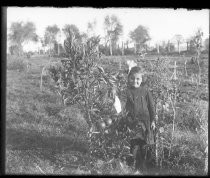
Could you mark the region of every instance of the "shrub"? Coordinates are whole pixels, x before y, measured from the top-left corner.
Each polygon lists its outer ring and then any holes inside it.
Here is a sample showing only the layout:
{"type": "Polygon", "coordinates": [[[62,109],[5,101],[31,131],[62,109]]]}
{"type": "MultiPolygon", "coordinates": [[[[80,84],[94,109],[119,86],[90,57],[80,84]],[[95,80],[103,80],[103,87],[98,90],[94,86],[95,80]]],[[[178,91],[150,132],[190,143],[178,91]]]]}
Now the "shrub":
{"type": "Polygon", "coordinates": [[[187,103],[182,105],[182,107],[177,110],[177,116],[175,122],[175,128],[174,133],[173,130],[172,124],[166,124],[166,121],[160,126],[164,128],[164,131],[159,135],[160,139],[158,150],[159,152],[159,163],[162,168],[172,170],[177,174],[193,175],[196,174],[204,174],[205,159],[206,157],[205,149],[207,148],[208,133],[207,128],[208,116],[207,118],[208,102],[204,101],[193,100],[192,103],[187,103]],[[184,113],[188,113],[188,115],[183,115],[184,113]],[[172,138],[172,133],[174,134],[172,138]]]}
{"type": "Polygon", "coordinates": [[[129,48],[125,48],[124,50],[124,54],[127,55],[133,55],[134,54],[134,50],[129,48]]]}
{"type": "MultiPolygon", "coordinates": [[[[123,116],[116,116],[113,106],[114,100],[114,92],[118,88],[123,89],[124,85],[124,80],[119,79],[125,77],[116,72],[112,73],[103,69],[102,67],[97,65],[98,60],[96,47],[99,41],[97,37],[88,39],[86,43],[82,44],[86,47],[84,49],[80,43],[79,43],[73,38],[65,42],[65,49],[68,54],[69,58],[68,60],[62,60],[62,68],[55,68],[55,70],[49,69],[49,72],[53,80],[59,84],[58,89],[64,98],[64,102],[67,107],[70,105],[77,105],[84,116],[79,119],[72,119],[74,116],[66,110],[61,118],[75,131],[82,128],[81,132],[85,132],[86,134],[89,145],[89,153],[92,158],[97,156],[106,161],[108,161],[113,158],[121,158],[122,152],[124,148],[124,143],[121,143],[121,137],[127,140],[126,136],[126,132],[120,134],[116,133],[116,129],[105,124],[106,121],[114,122],[118,118],[120,121],[123,116]],[[86,121],[86,128],[79,124],[79,120],[82,122],[81,118],[86,121]],[[110,142],[113,138],[113,145],[107,146],[110,142]],[[66,103],[67,98],[70,102],[66,103]],[[94,133],[98,131],[98,134],[94,133]]],[[[113,59],[112,63],[118,66],[118,62],[113,59]]],[[[90,161],[92,165],[95,161],[90,161]]],[[[119,90],[117,93],[123,92],[119,90]]],[[[117,125],[118,123],[112,125],[117,125]]]]}
{"type": "Polygon", "coordinates": [[[190,130],[190,131],[195,133],[199,130],[201,129],[203,123],[201,122],[205,122],[206,118],[202,118],[205,117],[201,114],[203,109],[199,106],[199,103],[201,102],[193,100],[192,102],[188,103],[183,103],[179,109],[177,113],[177,124],[178,128],[182,130],[184,129],[190,130]]]}
{"type": "MultiPolygon", "coordinates": [[[[190,85],[185,86],[181,84],[182,79],[178,78],[177,80],[171,80],[172,73],[169,68],[169,60],[161,58],[152,63],[147,62],[143,65],[146,70],[146,77],[144,81],[147,86],[151,89],[157,105],[156,106],[157,112],[159,117],[157,125],[157,130],[159,133],[159,128],[164,129],[158,135],[158,145],[157,149],[158,153],[157,157],[158,163],[160,167],[172,170],[179,170],[179,174],[195,174],[204,169],[204,163],[205,153],[204,151],[207,145],[206,143],[207,137],[207,110],[208,104],[204,101],[200,101],[198,89],[197,90],[190,85]],[[169,103],[169,109],[165,110],[163,106],[165,103],[169,103]],[[158,103],[161,106],[158,109],[158,103]],[[191,93],[195,94],[192,97],[191,93]]],[[[178,77],[182,77],[181,75],[178,77]]]]}
{"type": "Polygon", "coordinates": [[[21,72],[22,71],[26,70],[27,66],[25,62],[22,58],[16,57],[11,57],[7,59],[7,69],[10,70],[17,70],[21,72]]]}

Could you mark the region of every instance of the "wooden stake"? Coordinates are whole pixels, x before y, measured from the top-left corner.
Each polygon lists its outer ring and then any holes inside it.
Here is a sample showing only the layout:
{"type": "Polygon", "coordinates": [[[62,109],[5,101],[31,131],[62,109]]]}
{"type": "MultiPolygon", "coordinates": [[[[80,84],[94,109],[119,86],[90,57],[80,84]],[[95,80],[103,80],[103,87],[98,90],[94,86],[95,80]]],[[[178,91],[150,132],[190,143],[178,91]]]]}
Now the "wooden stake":
{"type": "Polygon", "coordinates": [[[187,71],[186,65],[187,63],[187,59],[185,62],[185,76],[187,77],[188,76],[187,71]]]}
{"type": "Polygon", "coordinates": [[[159,55],[159,44],[157,44],[157,52],[159,55]]]}
{"type": "Polygon", "coordinates": [[[177,65],[176,64],[176,60],[174,66],[174,71],[172,76],[171,77],[172,80],[174,77],[174,80],[177,80],[176,71],[177,65]]]}
{"type": "Polygon", "coordinates": [[[43,84],[43,78],[42,78],[44,70],[45,70],[45,67],[43,67],[41,74],[40,87],[40,91],[42,91],[42,84],[43,86],[42,82],[43,84]]]}

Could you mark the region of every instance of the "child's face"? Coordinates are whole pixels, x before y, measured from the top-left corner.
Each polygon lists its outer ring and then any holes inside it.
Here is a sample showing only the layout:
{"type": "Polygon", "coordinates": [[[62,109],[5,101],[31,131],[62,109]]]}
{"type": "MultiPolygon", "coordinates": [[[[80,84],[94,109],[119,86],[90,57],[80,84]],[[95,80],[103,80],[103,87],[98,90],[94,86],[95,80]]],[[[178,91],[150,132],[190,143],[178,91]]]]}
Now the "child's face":
{"type": "Polygon", "coordinates": [[[136,74],[131,74],[128,79],[128,81],[129,85],[135,88],[141,87],[140,86],[142,82],[142,74],[140,73],[134,73],[136,74]]]}

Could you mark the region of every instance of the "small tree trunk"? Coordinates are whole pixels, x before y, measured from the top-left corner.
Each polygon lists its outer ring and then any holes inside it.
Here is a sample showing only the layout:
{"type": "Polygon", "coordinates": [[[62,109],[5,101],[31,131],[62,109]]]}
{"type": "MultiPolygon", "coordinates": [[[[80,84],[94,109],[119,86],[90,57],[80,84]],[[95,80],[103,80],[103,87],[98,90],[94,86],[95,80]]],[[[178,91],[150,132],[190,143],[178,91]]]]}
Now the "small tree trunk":
{"type": "Polygon", "coordinates": [[[188,48],[189,48],[188,44],[190,43],[188,42],[186,42],[187,45],[187,53],[189,49],[188,48]]]}
{"type": "Polygon", "coordinates": [[[197,60],[199,70],[198,75],[198,84],[200,84],[201,78],[201,70],[199,58],[200,54],[200,53],[199,51],[196,58],[197,60]]]}
{"type": "Polygon", "coordinates": [[[52,40],[50,40],[50,59],[52,55],[52,40]]]}
{"type": "Polygon", "coordinates": [[[60,55],[60,46],[58,42],[58,55],[60,55]]]}
{"type": "Polygon", "coordinates": [[[112,42],[110,38],[110,54],[112,57],[112,42]]]}
{"type": "Polygon", "coordinates": [[[124,43],[122,41],[122,55],[124,55],[124,43]]]}
{"type": "Polygon", "coordinates": [[[175,60],[174,71],[174,76],[175,74],[174,79],[177,80],[177,69],[176,71],[177,67],[176,62],[175,60]]]}
{"type": "Polygon", "coordinates": [[[168,51],[170,54],[170,41],[168,41],[168,51]]]}
{"type": "Polygon", "coordinates": [[[157,44],[157,52],[159,55],[159,44],[157,44]]]}
{"type": "Polygon", "coordinates": [[[21,44],[19,44],[18,55],[19,56],[21,56],[23,52],[23,48],[21,44]]]}
{"type": "Polygon", "coordinates": [[[109,42],[110,54],[112,57],[112,47],[113,49],[112,42],[112,37],[110,33],[109,38],[109,42]]]}
{"type": "Polygon", "coordinates": [[[178,52],[180,55],[180,43],[178,41],[178,52]]]}

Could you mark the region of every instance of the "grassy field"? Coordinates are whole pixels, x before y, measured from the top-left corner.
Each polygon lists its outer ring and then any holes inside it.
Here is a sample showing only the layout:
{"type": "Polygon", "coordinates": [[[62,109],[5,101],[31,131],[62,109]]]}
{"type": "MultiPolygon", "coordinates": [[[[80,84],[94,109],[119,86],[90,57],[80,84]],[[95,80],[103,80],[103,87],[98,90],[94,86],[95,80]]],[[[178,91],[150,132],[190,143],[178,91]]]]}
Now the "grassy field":
{"type": "Polygon", "coordinates": [[[40,91],[40,77],[42,66],[48,62],[49,58],[32,58],[31,61],[32,65],[29,72],[23,71],[21,72],[13,70],[7,70],[7,82],[6,117],[6,173],[11,174],[40,174],[73,173],[74,167],[79,163],[81,166],[81,160],[74,161],[75,158],[79,158],[82,156],[73,156],[86,152],[85,141],[80,128],[79,129],[75,127],[81,125],[80,117],[78,121],[78,110],[73,108],[62,108],[59,102],[59,98],[51,91],[47,88],[44,88],[43,92],[40,91]],[[66,113],[66,112],[70,113],[71,118],[65,118],[61,115],[66,113]]]}
{"type": "MultiPolygon", "coordinates": [[[[86,123],[83,117],[79,112],[78,108],[70,107],[65,108],[61,105],[59,97],[52,90],[46,82],[43,86],[45,88],[40,92],[40,76],[43,66],[49,62],[49,58],[44,56],[34,56],[30,59],[31,67],[28,72],[25,70],[18,70],[10,66],[7,71],[6,94],[6,174],[57,174],[61,175],[72,174],[88,174],[90,173],[83,167],[86,160],[87,151],[86,132],[86,123]]],[[[128,57],[112,57],[112,61],[119,60],[119,58],[124,62],[128,59],[133,59],[132,55],[128,57]]],[[[196,135],[191,135],[192,137],[186,134],[187,139],[194,139],[196,135]]],[[[157,57],[150,56],[147,60],[152,60],[157,57]]],[[[106,56],[105,62],[111,58],[107,57],[106,56]]],[[[124,68],[126,64],[122,64],[122,68],[124,68]]],[[[8,57],[8,66],[10,61],[8,57]]],[[[206,71],[203,72],[205,75],[206,71]]]]}

